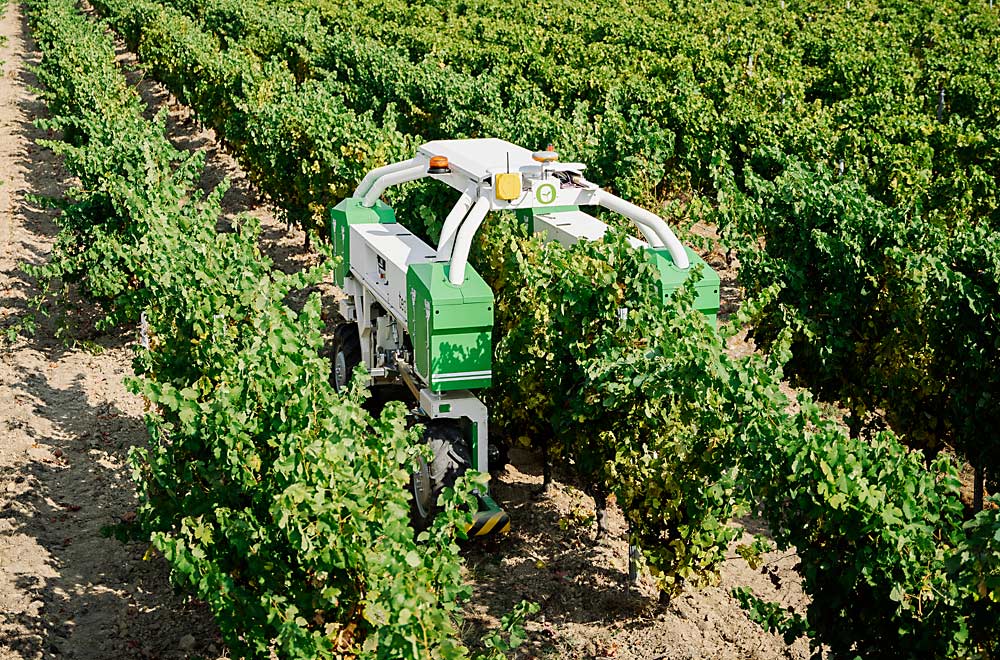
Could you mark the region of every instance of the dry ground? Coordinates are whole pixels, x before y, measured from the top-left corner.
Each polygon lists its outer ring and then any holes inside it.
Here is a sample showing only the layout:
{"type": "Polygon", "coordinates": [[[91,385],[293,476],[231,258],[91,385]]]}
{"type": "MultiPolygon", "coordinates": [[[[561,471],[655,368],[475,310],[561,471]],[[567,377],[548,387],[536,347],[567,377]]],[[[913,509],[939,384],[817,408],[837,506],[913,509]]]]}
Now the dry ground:
{"type": "MultiPolygon", "coordinates": [[[[127,466],[128,449],[146,441],[141,402],[124,389],[123,380],[130,372],[134,328],[105,333],[94,331],[85,303],[71,301],[41,324],[35,337],[0,350],[0,660],[69,657],[99,659],[226,657],[226,651],[205,607],[173,592],[166,563],[158,557],[143,560],[147,547],[103,538],[99,531],[134,509],[134,491],[127,466]]],[[[804,642],[790,646],[749,622],[727,590],[735,585],[751,585],[762,595],[796,607],[805,602],[793,570],[795,556],[772,556],[766,573],[751,570],[735,556],[725,564],[720,586],[685,594],[667,605],[659,604],[648,578],[631,587],[625,581],[627,547],[622,516],[612,505],[610,538],[594,543],[592,500],[562,479],[542,498],[530,496],[541,480],[537,457],[517,450],[495,491],[513,515],[514,531],[502,541],[467,549],[468,577],[475,590],[462,633],[474,640],[523,597],[541,604],[541,612],[529,623],[530,638],[517,657],[654,659],[806,658],[804,642]]],[[[0,25],[0,34],[7,36],[0,84],[0,329],[23,312],[37,285],[18,264],[44,262],[57,230],[52,213],[33,196],[58,195],[72,184],[55,156],[36,142],[48,136],[31,122],[44,114],[28,66],[39,59],[17,6],[9,7],[0,25]]],[[[302,248],[302,235],[288,231],[254,192],[233,160],[220,148],[211,131],[205,130],[159,86],[142,78],[131,55],[120,53],[130,78],[150,104],[150,113],[168,108],[170,135],[180,148],[205,150],[209,162],[204,184],[212,187],[227,176],[233,183],[224,203],[228,213],[251,212],[263,222],[262,245],[280,269],[293,270],[313,260],[302,248]]]]}

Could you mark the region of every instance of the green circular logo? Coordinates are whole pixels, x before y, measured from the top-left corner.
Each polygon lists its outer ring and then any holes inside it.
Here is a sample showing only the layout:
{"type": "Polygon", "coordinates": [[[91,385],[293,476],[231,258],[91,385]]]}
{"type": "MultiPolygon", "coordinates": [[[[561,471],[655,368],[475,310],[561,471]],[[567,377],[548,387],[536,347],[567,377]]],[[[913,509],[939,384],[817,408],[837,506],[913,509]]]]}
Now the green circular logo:
{"type": "Polygon", "coordinates": [[[545,183],[536,188],[535,193],[536,200],[541,204],[550,204],[555,201],[557,193],[555,186],[550,183],[545,183]]]}

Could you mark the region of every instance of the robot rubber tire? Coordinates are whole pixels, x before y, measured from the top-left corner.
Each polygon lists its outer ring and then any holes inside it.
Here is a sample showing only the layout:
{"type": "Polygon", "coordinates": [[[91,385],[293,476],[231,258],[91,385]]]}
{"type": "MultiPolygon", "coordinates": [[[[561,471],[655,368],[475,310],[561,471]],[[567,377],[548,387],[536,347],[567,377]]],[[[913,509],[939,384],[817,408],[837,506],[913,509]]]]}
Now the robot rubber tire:
{"type": "Polygon", "coordinates": [[[337,326],[334,331],[333,360],[333,369],[332,380],[334,388],[338,393],[345,390],[353,375],[354,369],[361,361],[361,345],[357,324],[353,323],[343,323],[337,326]]]}
{"type": "Polygon", "coordinates": [[[411,508],[411,516],[415,530],[422,531],[429,526],[438,511],[437,498],[446,487],[452,487],[460,476],[472,466],[471,454],[466,440],[456,420],[437,420],[427,422],[424,440],[431,450],[433,458],[429,463],[421,457],[411,477],[411,483],[414,499],[411,508]]]}

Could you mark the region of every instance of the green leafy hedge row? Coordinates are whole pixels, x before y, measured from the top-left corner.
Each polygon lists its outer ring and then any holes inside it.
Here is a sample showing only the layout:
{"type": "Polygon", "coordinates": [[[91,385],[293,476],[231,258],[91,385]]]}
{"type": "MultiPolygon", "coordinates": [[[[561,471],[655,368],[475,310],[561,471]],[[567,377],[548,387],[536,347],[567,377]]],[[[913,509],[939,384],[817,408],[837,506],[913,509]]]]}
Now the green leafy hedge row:
{"type": "Polygon", "coordinates": [[[719,564],[738,531],[726,523],[745,507],[737,491],[739,445],[730,428],[738,415],[727,392],[718,392],[714,380],[728,378],[726,367],[719,362],[723,344],[701,314],[692,309],[693,292],[687,290],[664,307],[656,269],[619,234],[605,242],[586,242],[570,249],[527,236],[523,227],[510,220],[487,226],[475,262],[497,294],[498,339],[494,369],[495,385],[488,394],[495,424],[509,435],[548,443],[550,455],[573,467],[596,492],[613,492],[628,521],[632,540],[641,546],[662,590],[669,594],[716,581],[719,564]],[[657,368],[672,375],[660,379],[657,368]]]}
{"type": "Polygon", "coordinates": [[[764,346],[789,323],[797,329],[789,373],[851,410],[854,431],[878,430],[880,409],[908,444],[935,452],[950,444],[983,469],[1000,448],[990,393],[1000,391],[992,365],[1000,359],[1000,330],[993,310],[1000,300],[1000,280],[995,275],[1000,135],[994,113],[1000,94],[992,64],[1000,54],[1000,19],[987,7],[959,2],[905,3],[885,0],[838,5],[801,1],[750,7],[734,2],[692,3],[668,1],[615,7],[579,2],[501,6],[486,2],[364,2],[225,0],[170,0],[215,35],[229,52],[248,52],[290,64],[303,78],[336,79],[353,106],[398,112],[400,129],[428,138],[495,135],[532,145],[552,141],[566,154],[592,164],[597,179],[650,203],[671,190],[712,204],[693,203],[687,211],[717,224],[748,266],[740,274],[751,298],[778,284],[783,288],[755,321],[764,346]],[[879,207],[889,208],[899,227],[889,230],[879,218],[879,207]],[[827,190],[834,190],[842,202],[829,205],[827,190]],[[769,187],[780,171],[779,191],[769,187]],[[872,44],[858,53],[856,43],[872,44]]]}
{"type": "Polygon", "coordinates": [[[831,171],[773,151],[759,153],[746,169],[745,192],[733,188],[722,194],[718,214],[727,216],[747,235],[761,237],[767,249],[743,251],[739,277],[753,297],[777,285],[781,291],[758,308],[753,335],[768,348],[786,331],[794,333],[788,370],[825,398],[841,401],[852,413],[854,431],[876,428],[882,418],[912,446],[925,449],[930,457],[949,444],[998,484],[997,457],[1000,452],[1000,411],[994,401],[1000,389],[1000,305],[1000,233],[987,222],[969,219],[946,226],[897,206],[887,206],[851,180],[831,171]]]}
{"type": "Polygon", "coordinates": [[[456,540],[467,522],[476,476],[470,473],[446,497],[446,510],[417,538],[409,524],[409,468],[418,450],[417,431],[408,428],[402,406],[393,405],[375,419],[360,406],[365,392],[357,385],[341,397],[329,386],[329,362],[319,354],[323,344],[320,297],[313,293],[299,310],[285,303],[289,293],[310,286],[329,274],[325,265],[292,277],[276,272],[257,248],[258,228],[250,218],[241,218],[230,232],[217,233],[222,188],[206,196],[197,192],[203,157],[178,153],[164,136],[163,116],[152,122],[143,119],[143,106],[115,65],[113,43],[103,24],[85,20],[71,0],[30,0],[27,11],[44,56],[38,72],[52,116],[45,125],[63,131],[64,141],[50,143],[81,183],[69,194],[52,260],[38,275],[78,286],[110,311],[106,322],[136,320],[144,311],[150,330],[150,347],[138,349],[130,388],[149,401],[150,445],[131,455],[139,490],[138,533],[171,562],[173,579],[206,602],[215,615],[228,647],[240,657],[467,658],[455,626],[458,603],[465,595],[456,540]]]}
{"type": "MultiPolygon", "coordinates": [[[[741,508],[758,507],[776,529],[780,545],[802,548],[804,579],[808,592],[818,595],[804,620],[787,619],[775,608],[764,622],[792,633],[806,632],[844,656],[861,649],[868,654],[944,657],[994,653],[997,558],[990,545],[997,515],[990,511],[963,527],[954,467],[942,461],[931,472],[887,434],[871,444],[847,437],[822,419],[809,401],[798,402],[804,413],[794,416],[785,412],[790,402],[778,393],[776,371],[766,364],[727,358],[718,340],[682,302],[664,311],[640,259],[614,244],[579,246],[570,251],[515,237],[510,227],[486,237],[478,264],[498,292],[498,386],[493,411],[525,410],[525,417],[504,420],[509,429],[551,435],[579,470],[618,495],[636,538],[667,590],[711,579],[732,532],[725,524],[741,508]],[[787,511],[792,496],[801,510],[787,511]],[[825,451],[841,452],[831,464],[825,451]],[[553,392],[567,403],[555,407],[553,392]],[[857,609],[844,605],[860,598],[857,609]]],[[[167,11],[164,15],[191,30],[193,23],[167,11]]],[[[194,84],[198,80],[179,76],[174,85],[194,84]]],[[[166,62],[147,58],[154,72],[166,62]]],[[[227,58],[243,52],[229,43],[227,58]]]]}
{"type": "Polygon", "coordinates": [[[94,3],[149,68],[183,103],[187,104],[231,146],[244,168],[292,221],[308,228],[322,225],[326,208],[350,192],[366,171],[411,152],[415,145],[396,129],[393,111],[376,114],[370,109],[355,111],[345,104],[344,86],[332,80],[309,80],[300,86],[286,64],[267,62],[247,51],[222,50],[218,38],[205,32],[181,13],[149,1],[131,2],[104,0],[94,3]]]}
{"type": "Polygon", "coordinates": [[[804,589],[812,597],[803,617],[761,601],[744,588],[738,592],[757,620],[790,639],[803,634],[838,658],[994,658],[1000,651],[1000,510],[992,508],[964,523],[957,467],[943,456],[927,468],[920,454],[907,449],[888,431],[867,441],[850,437],[804,395],[792,402],[780,391],[780,363],[789,356],[779,351],[771,358],[728,356],[723,342],[692,307],[693,291],[684,289],[664,308],[652,269],[620,236],[602,243],[584,243],[568,249],[533,238],[512,223],[488,228],[478,264],[497,292],[497,319],[501,330],[490,409],[510,433],[550,438],[560,455],[597,486],[615,494],[633,536],[665,592],[713,581],[736,530],[727,523],[742,512],[756,513],[767,522],[779,550],[796,550],[804,589]]]}

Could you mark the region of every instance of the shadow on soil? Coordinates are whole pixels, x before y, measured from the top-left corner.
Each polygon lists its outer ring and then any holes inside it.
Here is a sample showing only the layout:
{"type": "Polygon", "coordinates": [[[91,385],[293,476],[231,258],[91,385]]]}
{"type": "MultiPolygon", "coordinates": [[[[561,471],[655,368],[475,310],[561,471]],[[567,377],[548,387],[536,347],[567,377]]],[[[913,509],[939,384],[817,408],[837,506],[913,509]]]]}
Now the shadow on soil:
{"type": "MultiPolygon", "coordinates": [[[[525,450],[512,449],[511,458],[514,469],[509,468],[492,487],[493,492],[512,519],[512,532],[504,538],[469,544],[464,554],[476,585],[476,601],[487,603],[489,616],[500,618],[522,599],[539,603],[541,609],[538,616],[553,624],[571,623],[623,623],[661,607],[657,600],[629,585],[627,578],[627,545],[623,525],[617,525],[602,539],[595,539],[594,502],[577,488],[563,485],[574,481],[571,474],[555,474],[555,482],[546,493],[538,494],[542,466],[539,457],[525,450]]],[[[473,630],[471,641],[487,630],[473,630]]]]}
{"type": "Polygon", "coordinates": [[[92,405],[79,375],[68,387],[53,387],[47,374],[21,369],[17,375],[16,398],[30,409],[31,416],[47,422],[44,433],[34,424],[21,429],[33,442],[26,464],[0,471],[0,482],[7,486],[0,514],[11,537],[27,537],[24,546],[38,554],[31,562],[43,562],[48,570],[23,572],[15,580],[16,588],[41,605],[36,612],[13,614],[0,611],[0,630],[8,629],[10,648],[26,657],[67,655],[82,658],[112,657],[147,658],[176,657],[177,642],[187,632],[202,631],[201,640],[214,637],[204,622],[211,619],[204,608],[171,595],[167,567],[162,560],[144,561],[145,544],[124,544],[101,536],[101,529],[120,520],[132,506],[131,499],[121,494],[133,492],[126,460],[131,446],[144,443],[144,423],[108,402],[92,405]]]}

